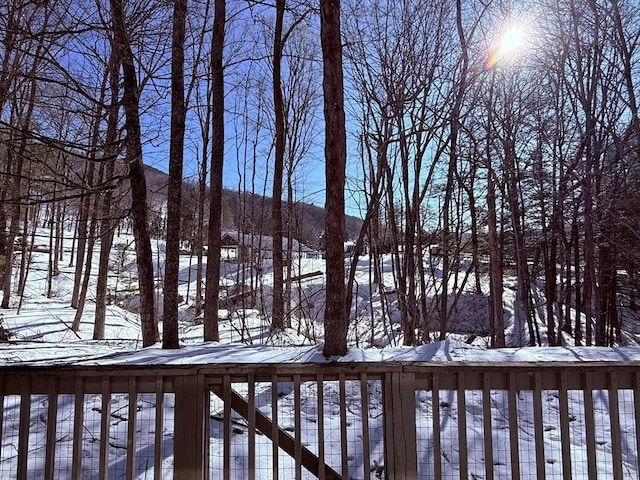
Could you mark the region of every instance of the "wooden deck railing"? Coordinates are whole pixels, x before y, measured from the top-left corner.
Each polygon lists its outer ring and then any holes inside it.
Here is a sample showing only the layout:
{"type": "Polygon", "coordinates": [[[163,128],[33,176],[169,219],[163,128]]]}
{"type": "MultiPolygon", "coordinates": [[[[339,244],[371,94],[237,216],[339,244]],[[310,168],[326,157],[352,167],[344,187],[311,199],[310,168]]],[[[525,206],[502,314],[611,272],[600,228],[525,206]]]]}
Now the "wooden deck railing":
{"type": "Polygon", "coordinates": [[[516,479],[639,479],[640,365],[633,363],[464,364],[446,363],[234,364],[175,366],[0,368],[0,479],[118,479],[262,479],[266,478],[373,479],[511,478],[516,479]]]}

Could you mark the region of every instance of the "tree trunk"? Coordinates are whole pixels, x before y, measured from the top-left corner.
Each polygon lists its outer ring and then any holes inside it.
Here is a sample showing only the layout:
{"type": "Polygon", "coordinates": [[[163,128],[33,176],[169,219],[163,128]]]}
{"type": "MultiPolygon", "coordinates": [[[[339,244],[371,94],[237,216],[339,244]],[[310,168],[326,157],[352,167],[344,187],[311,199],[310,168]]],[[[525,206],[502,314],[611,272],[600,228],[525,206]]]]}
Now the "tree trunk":
{"type": "Polygon", "coordinates": [[[178,288],[180,237],[180,217],[182,198],[183,151],[184,141],[186,108],[184,97],[184,49],[187,0],[175,0],[173,16],[171,90],[171,127],[167,211],[166,246],[166,255],[164,289],[163,322],[163,349],[174,349],[179,348],[178,332],[178,288]]]}
{"type": "MultiPolygon", "coordinates": [[[[84,260],[84,268],[81,286],[78,299],[78,305],[76,309],[74,318],[71,329],[75,332],[79,330],[86,302],[89,286],[89,282],[92,274],[93,254],[97,232],[98,220],[97,210],[100,203],[100,197],[96,195],[92,197],[93,200],[91,208],[91,220],[88,237],[86,256],[84,260]]],[[[104,335],[103,336],[97,339],[102,339],[104,335]]]]}
{"type": "Polygon", "coordinates": [[[142,148],[139,110],[138,85],[132,49],[124,17],[122,0],[110,0],[114,39],[114,46],[118,49],[123,73],[123,95],[122,102],[126,118],[125,125],[127,133],[125,140],[126,158],[129,169],[129,177],[131,188],[131,213],[132,225],[135,239],[140,297],[140,312],[142,331],[143,347],[149,346],[157,342],[159,338],[157,322],[155,317],[153,260],[150,240],[147,203],[147,191],[142,159],[142,148]]]}
{"type": "MultiPolygon", "coordinates": [[[[79,200],[79,211],[76,230],[77,234],[77,243],[75,253],[75,263],[74,282],[71,300],[71,308],[78,308],[78,303],[81,284],[82,270],[86,251],[90,204],[92,196],[90,192],[94,182],[95,162],[89,161],[85,168],[85,188],[87,189],[83,195],[79,200]]],[[[92,157],[97,149],[100,131],[99,127],[101,118],[102,105],[104,101],[104,90],[106,86],[103,84],[100,101],[98,103],[94,112],[94,120],[92,138],[92,157]]]]}
{"type": "MultiPolygon", "coordinates": [[[[112,204],[114,196],[112,188],[107,188],[104,194],[101,206],[100,241],[100,249],[96,290],[96,300],[93,339],[103,339],[105,331],[108,284],[109,263],[115,228],[117,224],[116,209],[112,204]]],[[[107,121],[103,162],[105,174],[98,180],[102,182],[108,182],[114,177],[115,162],[118,151],[117,145],[119,110],[119,65],[118,54],[113,44],[107,69],[107,74],[110,92],[110,104],[107,110],[107,121]]]]}
{"type": "Polygon", "coordinates": [[[22,230],[21,251],[19,282],[18,290],[19,302],[18,311],[21,310],[28,273],[32,258],[31,258],[35,242],[35,235],[37,228],[37,216],[41,209],[39,205],[37,208],[25,208],[24,213],[24,217],[22,230]],[[29,243],[27,241],[28,236],[29,210],[33,210],[32,219],[32,225],[29,243]]]}
{"type": "Polygon", "coordinates": [[[447,177],[443,207],[441,214],[443,219],[442,224],[442,282],[440,302],[440,326],[439,341],[445,340],[448,320],[448,283],[450,272],[450,257],[453,245],[451,241],[450,220],[450,207],[453,197],[454,180],[456,175],[458,154],[458,145],[461,123],[461,111],[467,85],[468,56],[467,43],[463,26],[462,9],[461,0],[456,0],[456,30],[461,46],[461,68],[458,86],[454,92],[454,96],[450,122],[449,157],[447,172],[447,177]]]}
{"type": "Polygon", "coordinates": [[[574,256],[573,261],[573,265],[575,273],[574,290],[575,288],[575,305],[576,315],[574,331],[574,336],[576,345],[582,345],[583,339],[583,331],[581,323],[581,316],[583,311],[582,298],[581,292],[583,288],[580,283],[580,251],[578,217],[578,205],[576,204],[574,208],[574,213],[571,231],[571,241],[573,248],[573,252],[574,256]]]}
{"type": "Polygon", "coordinates": [[[196,274],[196,292],[194,302],[194,315],[197,319],[202,313],[204,301],[203,282],[203,251],[205,234],[204,229],[204,222],[205,204],[207,196],[207,173],[208,167],[211,120],[212,113],[209,105],[211,98],[211,79],[207,78],[206,104],[204,108],[204,118],[199,114],[202,143],[201,152],[202,158],[199,170],[198,181],[198,201],[195,252],[197,257],[196,274]]]}
{"type": "MultiPolygon", "coordinates": [[[[57,184],[54,184],[52,194],[52,203],[50,204],[51,212],[49,235],[49,242],[48,249],[49,247],[47,274],[47,287],[46,298],[52,298],[53,290],[53,279],[57,274],[54,267],[54,260],[56,253],[54,249],[55,240],[54,239],[54,234],[56,230],[56,224],[57,216],[56,218],[57,202],[57,184]]],[[[21,275],[19,290],[20,292],[24,292],[24,287],[26,280],[26,274],[23,278],[21,275]]],[[[25,215],[25,223],[27,220],[27,215],[25,215]]]]}
{"type": "Polygon", "coordinates": [[[475,280],[475,293],[482,296],[482,291],[480,273],[479,244],[478,225],[478,209],[476,203],[475,183],[477,168],[475,160],[471,168],[470,179],[470,186],[467,192],[469,200],[469,209],[471,224],[471,236],[472,258],[472,264],[475,280]]]}
{"type": "Polygon", "coordinates": [[[602,237],[599,243],[598,274],[599,272],[598,293],[598,317],[595,340],[596,345],[601,346],[613,346],[616,340],[620,340],[619,322],[617,310],[617,274],[616,267],[617,261],[616,248],[613,242],[615,229],[612,223],[615,220],[608,218],[610,214],[605,214],[604,225],[602,225],[602,237]]]}
{"type": "MultiPolygon", "coordinates": [[[[546,309],[546,318],[548,330],[548,344],[552,346],[561,344],[562,335],[561,330],[562,323],[559,317],[556,325],[557,285],[558,274],[557,269],[558,262],[557,253],[557,241],[561,223],[559,210],[561,199],[554,182],[551,201],[552,205],[551,221],[547,222],[547,213],[545,193],[545,185],[543,179],[542,152],[537,156],[538,166],[538,177],[540,196],[540,211],[543,239],[542,247],[544,263],[546,309]]],[[[554,165],[552,179],[556,178],[554,165]]]]}
{"type": "Polygon", "coordinates": [[[285,148],[285,130],[284,105],[282,88],[281,69],[283,46],[282,34],[285,5],[285,0],[276,0],[276,13],[273,52],[273,93],[275,116],[275,149],[272,203],[272,226],[273,280],[272,319],[271,330],[281,330],[284,326],[284,285],[283,270],[284,266],[283,253],[282,191],[285,148]]]}
{"type": "Polygon", "coordinates": [[[218,316],[220,268],[220,255],[222,200],[222,179],[224,160],[224,109],[225,101],[223,57],[225,30],[226,0],[215,0],[211,58],[212,90],[213,99],[212,106],[212,119],[213,131],[212,136],[210,186],[211,192],[208,237],[208,251],[206,275],[204,335],[204,341],[219,341],[218,316]]]}
{"type": "Polygon", "coordinates": [[[197,319],[202,314],[203,304],[203,290],[202,286],[203,272],[203,257],[204,235],[204,216],[206,196],[206,174],[208,166],[209,130],[210,122],[209,123],[210,114],[209,109],[207,106],[206,120],[203,129],[203,133],[202,162],[200,166],[198,185],[198,204],[197,217],[196,238],[195,253],[197,258],[196,273],[196,292],[194,302],[194,315],[197,319]]]}
{"type": "MultiPolygon", "coordinates": [[[[104,339],[106,320],[106,308],[107,302],[109,265],[110,255],[113,243],[115,224],[118,221],[114,219],[115,208],[111,205],[113,197],[110,189],[105,192],[101,207],[100,242],[100,248],[96,290],[96,303],[93,336],[93,340],[104,339]]],[[[112,178],[114,169],[114,159],[109,159],[101,170],[105,171],[104,179],[112,178]]],[[[112,112],[113,115],[117,116],[117,112],[112,112]]],[[[109,138],[109,132],[106,137],[109,138]]]]}
{"type": "Polygon", "coordinates": [[[516,163],[516,153],[513,139],[506,138],[504,148],[504,173],[507,190],[507,199],[510,211],[513,231],[516,269],[517,275],[518,297],[515,308],[521,307],[526,317],[529,336],[529,346],[540,345],[541,341],[535,318],[535,313],[532,308],[530,275],[527,261],[525,241],[525,234],[523,220],[523,209],[518,195],[519,189],[519,175],[516,163]]]}
{"type": "Polygon", "coordinates": [[[499,348],[506,347],[504,327],[503,286],[503,281],[502,258],[497,227],[496,190],[493,170],[490,166],[488,174],[488,187],[487,196],[488,218],[488,239],[489,261],[490,290],[489,295],[489,316],[492,335],[491,339],[492,347],[499,348]]]}
{"type": "MultiPolygon", "coordinates": [[[[22,209],[22,203],[20,199],[22,194],[22,180],[24,165],[25,151],[27,147],[27,137],[31,122],[33,111],[35,106],[36,84],[35,78],[32,78],[28,86],[29,92],[28,104],[27,109],[22,120],[22,126],[19,134],[20,138],[17,155],[14,156],[15,166],[13,171],[12,194],[13,205],[11,207],[11,220],[6,251],[6,259],[3,283],[3,298],[0,307],[4,309],[8,309],[10,304],[11,290],[12,264],[15,240],[20,233],[20,221],[22,209]]],[[[35,63],[32,73],[35,73],[35,63]]],[[[35,59],[39,58],[38,52],[35,59]]]]}
{"type": "Polygon", "coordinates": [[[24,62],[23,58],[28,52],[24,50],[24,38],[27,34],[31,35],[27,28],[19,24],[21,13],[23,0],[14,0],[11,4],[4,2],[3,8],[6,21],[6,27],[1,42],[4,50],[2,60],[0,67],[0,111],[2,111],[9,96],[9,90],[13,82],[20,74],[24,62]]]}
{"type": "Polygon", "coordinates": [[[343,83],[342,50],[340,27],[340,0],[320,0],[321,20],[321,38],[323,61],[323,78],[325,134],[326,218],[325,222],[327,283],[325,312],[324,316],[325,342],[323,352],[325,356],[338,355],[345,355],[347,351],[346,341],[348,322],[346,311],[344,256],[344,242],[345,234],[344,213],[345,205],[344,194],[346,159],[346,138],[343,83]]]}

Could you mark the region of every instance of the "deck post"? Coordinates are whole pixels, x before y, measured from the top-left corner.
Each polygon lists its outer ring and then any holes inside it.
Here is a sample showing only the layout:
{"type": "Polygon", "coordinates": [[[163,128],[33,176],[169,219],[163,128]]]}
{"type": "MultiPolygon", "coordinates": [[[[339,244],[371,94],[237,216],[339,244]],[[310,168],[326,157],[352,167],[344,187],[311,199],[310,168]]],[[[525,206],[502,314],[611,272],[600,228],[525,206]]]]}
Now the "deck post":
{"type": "Polygon", "coordinates": [[[417,478],[416,424],[415,411],[416,407],[415,400],[415,373],[393,372],[387,375],[384,383],[385,421],[385,468],[386,478],[390,480],[407,480],[417,478]]]}
{"type": "Polygon", "coordinates": [[[202,480],[206,478],[205,473],[206,458],[208,447],[204,440],[205,430],[202,426],[206,425],[205,412],[205,394],[204,383],[199,375],[192,376],[180,376],[175,378],[174,449],[174,480],[202,480]]]}

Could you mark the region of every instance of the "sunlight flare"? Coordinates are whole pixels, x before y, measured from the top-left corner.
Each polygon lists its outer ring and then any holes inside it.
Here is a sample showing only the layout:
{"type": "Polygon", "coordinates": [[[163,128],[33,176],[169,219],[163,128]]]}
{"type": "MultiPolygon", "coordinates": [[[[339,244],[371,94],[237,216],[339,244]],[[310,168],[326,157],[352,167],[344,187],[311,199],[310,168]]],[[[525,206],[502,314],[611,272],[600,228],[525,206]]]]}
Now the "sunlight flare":
{"type": "Polygon", "coordinates": [[[522,27],[518,26],[511,26],[505,30],[499,39],[487,61],[484,68],[485,71],[491,70],[496,66],[498,62],[502,60],[506,57],[517,53],[522,48],[524,41],[524,31],[522,27]]]}
{"type": "Polygon", "coordinates": [[[509,53],[517,51],[521,46],[523,42],[524,34],[522,28],[518,27],[513,27],[504,32],[501,38],[500,43],[500,49],[504,55],[504,53],[509,53]]]}

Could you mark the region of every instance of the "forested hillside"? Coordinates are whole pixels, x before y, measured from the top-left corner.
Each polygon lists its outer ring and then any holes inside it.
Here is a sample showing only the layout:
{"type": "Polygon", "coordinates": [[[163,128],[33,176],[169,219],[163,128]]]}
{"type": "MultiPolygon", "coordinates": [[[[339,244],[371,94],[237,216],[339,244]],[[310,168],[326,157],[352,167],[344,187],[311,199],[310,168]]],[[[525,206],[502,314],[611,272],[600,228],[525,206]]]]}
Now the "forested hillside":
{"type": "MultiPolygon", "coordinates": [[[[241,192],[226,188],[222,191],[222,223],[225,231],[251,233],[259,235],[273,235],[273,229],[270,221],[272,202],[271,197],[249,192],[241,192]]],[[[312,248],[322,250],[325,219],[325,211],[323,207],[303,202],[293,203],[291,214],[286,208],[284,201],[284,222],[294,224],[293,238],[312,248]]],[[[197,185],[186,180],[183,186],[186,201],[182,209],[182,228],[184,247],[195,247],[189,243],[193,236],[196,225],[198,193],[197,185]]],[[[165,173],[148,165],[145,169],[152,204],[156,205],[155,215],[161,223],[167,200],[167,186],[168,178],[165,173]]],[[[345,237],[349,240],[356,240],[362,224],[362,219],[345,214],[345,237]]]]}

